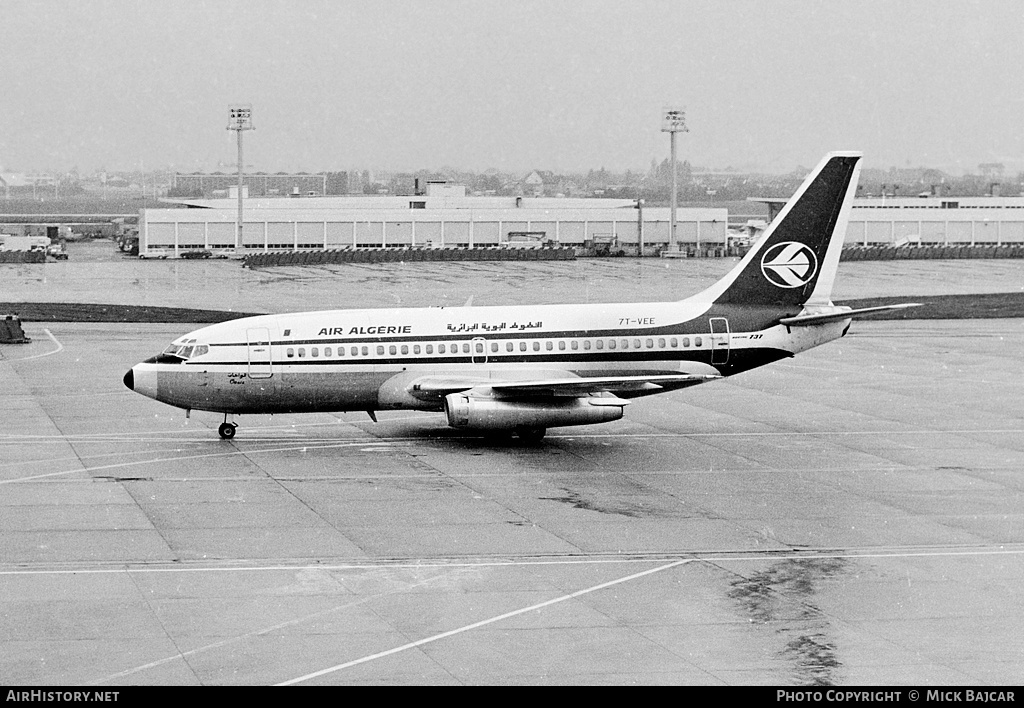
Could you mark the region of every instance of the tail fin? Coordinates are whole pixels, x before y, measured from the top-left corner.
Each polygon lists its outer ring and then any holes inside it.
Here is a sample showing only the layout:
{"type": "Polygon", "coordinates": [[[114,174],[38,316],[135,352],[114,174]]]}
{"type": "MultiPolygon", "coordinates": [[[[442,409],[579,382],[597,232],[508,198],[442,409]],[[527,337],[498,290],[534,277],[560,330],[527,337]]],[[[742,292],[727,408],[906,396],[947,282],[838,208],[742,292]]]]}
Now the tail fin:
{"type": "Polygon", "coordinates": [[[774,306],[791,309],[807,304],[828,304],[846,231],[850,206],[856,190],[861,152],[832,152],[827,155],[811,173],[775,219],[760,241],[750,250],[734,270],[704,293],[709,300],[720,304],[774,306]]]}

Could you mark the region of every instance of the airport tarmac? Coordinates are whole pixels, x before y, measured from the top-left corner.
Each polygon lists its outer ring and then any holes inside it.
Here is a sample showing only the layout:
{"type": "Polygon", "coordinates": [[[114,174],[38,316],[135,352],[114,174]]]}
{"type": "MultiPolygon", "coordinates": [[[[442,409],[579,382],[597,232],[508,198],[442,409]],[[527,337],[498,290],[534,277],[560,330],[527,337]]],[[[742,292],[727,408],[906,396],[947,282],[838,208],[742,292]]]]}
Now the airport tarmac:
{"type": "MultiPolygon", "coordinates": [[[[123,389],[123,372],[189,328],[177,324],[25,324],[33,343],[0,347],[0,675],[9,685],[242,684],[757,684],[1014,685],[1024,678],[1024,370],[1024,322],[1017,320],[857,322],[847,338],[732,379],[632,402],[623,420],[598,426],[553,429],[539,448],[503,443],[449,429],[438,414],[382,413],[376,425],[363,414],[240,417],[237,438],[217,438],[218,415],[178,411],[123,389]]],[[[267,292],[309,293],[284,270],[268,276],[267,292]]],[[[494,274],[470,269],[444,273],[470,291],[494,274]]],[[[418,289],[423,298],[452,294],[427,270],[418,289]]],[[[219,298],[247,308],[213,283],[196,308],[219,298]]],[[[176,295],[153,289],[154,304],[182,306],[176,295]]],[[[890,283],[876,281],[866,296],[891,294],[890,283]]],[[[510,287],[492,290],[488,297],[524,297],[510,287]]]]}
{"type": "MultiPolygon", "coordinates": [[[[692,295],[719,279],[739,261],[734,258],[688,259],[656,259],[599,258],[559,262],[439,262],[384,264],[355,264],[247,269],[233,260],[141,260],[122,255],[111,241],[69,243],[69,260],[42,264],[5,264],[0,289],[0,302],[76,302],[214,309],[264,313],[292,312],[297,310],[372,307],[462,306],[471,298],[476,306],[518,304],[673,301],[692,295]]],[[[1024,290],[1024,259],[993,259],[983,260],[842,262],[833,294],[835,300],[887,296],[913,296],[1007,292],[1024,290]]]]}

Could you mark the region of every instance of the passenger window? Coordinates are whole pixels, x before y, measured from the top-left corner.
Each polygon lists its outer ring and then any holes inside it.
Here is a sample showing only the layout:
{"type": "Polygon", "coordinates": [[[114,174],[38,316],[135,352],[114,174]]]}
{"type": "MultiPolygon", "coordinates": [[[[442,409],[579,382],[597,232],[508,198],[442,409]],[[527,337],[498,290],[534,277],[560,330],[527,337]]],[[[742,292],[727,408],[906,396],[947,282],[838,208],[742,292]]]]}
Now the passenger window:
{"type": "Polygon", "coordinates": [[[563,341],[559,341],[558,346],[558,347],[560,351],[564,351],[566,348],[566,343],[563,341]]]}
{"type": "Polygon", "coordinates": [[[659,338],[658,341],[658,347],[661,348],[665,348],[666,346],[666,340],[663,338],[659,338]]]}
{"type": "Polygon", "coordinates": [[[514,351],[514,343],[512,342],[507,342],[506,345],[506,352],[510,352],[514,351]]]}
{"type": "Polygon", "coordinates": [[[702,346],[702,338],[698,336],[699,337],[695,337],[694,341],[695,347],[699,347],[698,348],[702,346]]]}
{"type": "Polygon", "coordinates": [[[362,346],[361,349],[361,353],[363,356],[367,356],[369,354],[369,350],[367,346],[362,346]]]}
{"type": "Polygon", "coordinates": [[[589,351],[591,348],[591,341],[586,339],[583,343],[583,349],[589,351]]]}
{"type": "MultiPolygon", "coordinates": [[[[637,349],[641,348],[641,342],[638,338],[637,340],[634,340],[634,348],[638,348],[637,349]]],[[[648,342],[648,347],[650,348],[654,344],[650,341],[652,340],[647,340],[648,342]]]]}
{"type": "Polygon", "coordinates": [[[611,349],[615,349],[616,347],[616,340],[612,339],[608,341],[608,348],[611,349]]]}
{"type": "Polygon", "coordinates": [[[286,351],[286,357],[290,358],[294,358],[295,353],[293,348],[287,348],[286,351]]]}
{"type": "MultiPolygon", "coordinates": [[[[332,347],[326,347],[324,351],[324,356],[328,358],[332,356],[332,347]]],[[[339,351],[344,351],[340,349],[339,349],[339,351]]]]}
{"type": "Polygon", "coordinates": [[[406,355],[410,352],[407,345],[402,345],[401,348],[401,354],[406,355]]]}
{"type": "Polygon", "coordinates": [[[482,343],[478,342],[475,345],[475,352],[478,353],[483,353],[484,351],[484,346],[482,343]]]}
{"type": "Polygon", "coordinates": [[[304,358],[305,356],[305,349],[301,347],[299,348],[298,349],[298,357],[300,358],[304,358]]]}
{"type": "Polygon", "coordinates": [[[442,354],[446,353],[446,345],[444,344],[439,344],[438,347],[438,354],[442,354]]]}
{"type": "Polygon", "coordinates": [[[545,343],[545,348],[548,352],[553,350],[553,344],[550,340],[545,343]]]}
{"type": "Polygon", "coordinates": [[[575,340],[573,340],[570,345],[572,350],[578,350],[579,346],[579,342],[575,340]]]}
{"type": "Polygon", "coordinates": [[[462,352],[465,353],[469,353],[470,351],[470,345],[467,343],[463,343],[462,348],[462,352]]]}
{"type": "Polygon", "coordinates": [[[520,351],[524,351],[523,352],[527,351],[527,343],[525,342],[520,342],[520,351]]]}
{"type": "MultiPolygon", "coordinates": [[[[676,338],[671,338],[669,343],[671,348],[675,348],[678,346],[678,342],[676,338]]],[[[683,342],[684,340],[684,346],[688,346],[688,339],[684,337],[683,342]]]]}
{"type": "Polygon", "coordinates": [[[536,351],[540,351],[540,344],[538,341],[534,341],[533,344],[533,350],[536,351]]]}
{"type": "Polygon", "coordinates": [[[604,345],[604,341],[599,339],[595,341],[596,349],[600,350],[603,349],[604,345]]]}
{"type": "Polygon", "coordinates": [[[491,346],[491,351],[493,352],[497,352],[499,351],[499,347],[498,343],[492,343],[491,346]]]}
{"type": "Polygon", "coordinates": [[[414,355],[419,355],[421,352],[421,346],[419,345],[414,345],[413,347],[413,351],[414,355]]]}
{"type": "Polygon", "coordinates": [[[620,347],[623,349],[628,349],[629,347],[629,341],[625,339],[622,339],[620,343],[620,347]]]}
{"type": "Polygon", "coordinates": [[[317,347],[312,347],[311,349],[311,353],[312,357],[316,357],[315,358],[319,356],[319,348],[317,347]]]}
{"type": "Polygon", "coordinates": [[[389,354],[392,355],[396,355],[398,352],[397,347],[394,345],[390,345],[389,348],[389,354]]]}
{"type": "Polygon", "coordinates": [[[358,355],[358,347],[354,346],[353,345],[350,349],[350,353],[353,357],[358,355]]]}
{"type": "Polygon", "coordinates": [[[382,345],[378,345],[376,348],[377,355],[384,355],[385,351],[385,347],[382,345]]]}
{"type": "Polygon", "coordinates": [[[431,344],[427,344],[429,345],[425,345],[425,353],[428,354],[433,354],[433,345],[431,344]]]}

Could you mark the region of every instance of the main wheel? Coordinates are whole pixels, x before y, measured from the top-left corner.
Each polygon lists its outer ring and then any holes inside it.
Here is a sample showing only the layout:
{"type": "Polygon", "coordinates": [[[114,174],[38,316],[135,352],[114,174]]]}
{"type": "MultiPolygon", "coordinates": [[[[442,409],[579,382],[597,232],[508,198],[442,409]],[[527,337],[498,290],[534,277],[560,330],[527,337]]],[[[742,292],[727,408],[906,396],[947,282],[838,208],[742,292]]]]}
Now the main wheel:
{"type": "Polygon", "coordinates": [[[232,439],[235,435],[236,429],[236,425],[224,422],[220,425],[218,429],[218,433],[222,439],[232,439]]]}
{"type": "Polygon", "coordinates": [[[523,443],[531,445],[536,445],[540,443],[546,434],[546,428],[521,428],[516,431],[519,438],[523,443]]]}

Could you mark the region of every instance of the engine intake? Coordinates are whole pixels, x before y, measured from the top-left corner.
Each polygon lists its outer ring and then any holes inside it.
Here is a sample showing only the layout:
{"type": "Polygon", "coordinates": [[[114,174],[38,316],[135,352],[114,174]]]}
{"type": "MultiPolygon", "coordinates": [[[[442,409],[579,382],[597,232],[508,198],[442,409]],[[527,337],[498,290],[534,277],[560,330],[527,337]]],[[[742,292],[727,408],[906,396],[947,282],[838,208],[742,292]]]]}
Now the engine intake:
{"type": "Polygon", "coordinates": [[[542,428],[592,424],[612,421],[620,419],[627,401],[616,398],[584,397],[552,401],[512,401],[488,398],[478,398],[455,392],[445,397],[444,408],[450,427],[494,430],[522,428],[542,428]]]}

